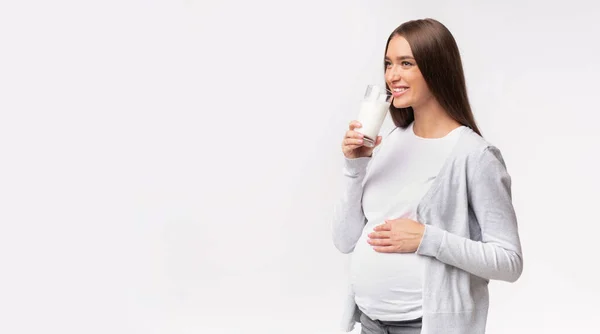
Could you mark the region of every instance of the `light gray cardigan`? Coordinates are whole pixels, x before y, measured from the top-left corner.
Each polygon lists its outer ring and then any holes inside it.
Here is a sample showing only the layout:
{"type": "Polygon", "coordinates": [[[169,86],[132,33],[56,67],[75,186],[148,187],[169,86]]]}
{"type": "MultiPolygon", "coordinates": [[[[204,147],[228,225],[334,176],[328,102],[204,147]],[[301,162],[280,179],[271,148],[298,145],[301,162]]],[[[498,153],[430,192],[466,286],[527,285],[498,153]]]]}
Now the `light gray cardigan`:
{"type": "MultiPolygon", "coordinates": [[[[511,180],[500,151],[467,127],[461,134],[455,147],[430,188],[417,207],[417,220],[425,225],[425,233],[416,253],[426,258],[423,287],[423,321],[422,334],[485,333],[489,301],[488,282],[492,279],[515,282],[522,273],[523,259],[516,217],[511,198],[511,180]]],[[[361,235],[366,220],[361,205],[363,184],[367,171],[369,161],[376,158],[376,152],[372,158],[345,159],[344,174],[344,194],[336,205],[332,230],[333,244],[343,253],[351,253],[361,235]]],[[[354,293],[349,289],[341,329],[349,333],[359,321],[360,311],[354,301],[354,293]]]]}

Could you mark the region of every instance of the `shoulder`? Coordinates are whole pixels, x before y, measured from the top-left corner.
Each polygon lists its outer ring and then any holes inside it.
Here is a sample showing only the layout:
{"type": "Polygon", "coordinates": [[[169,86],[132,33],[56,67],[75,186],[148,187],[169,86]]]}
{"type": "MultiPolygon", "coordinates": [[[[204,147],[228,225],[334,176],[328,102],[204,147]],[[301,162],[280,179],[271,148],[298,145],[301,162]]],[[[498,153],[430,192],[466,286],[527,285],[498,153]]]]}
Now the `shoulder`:
{"type": "Polygon", "coordinates": [[[500,156],[500,150],[495,146],[479,135],[471,129],[466,126],[463,132],[457,143],[457,154],[465,157],[471,159],[479,159],[486,155],[493,155],[500,156]]]}
{"type": "Polygon", "coordinates": [[[491,164],[497,164],[505,168],[505,162],[502,156],[500,149],[485,139],[469,128],[465,128],[463,133],[457,143],[456,159],[464,161],[467,172],[467,176],[474,176],[475,173],[479,173],[486,170],[485,166],[489,166],[491,164]]]}

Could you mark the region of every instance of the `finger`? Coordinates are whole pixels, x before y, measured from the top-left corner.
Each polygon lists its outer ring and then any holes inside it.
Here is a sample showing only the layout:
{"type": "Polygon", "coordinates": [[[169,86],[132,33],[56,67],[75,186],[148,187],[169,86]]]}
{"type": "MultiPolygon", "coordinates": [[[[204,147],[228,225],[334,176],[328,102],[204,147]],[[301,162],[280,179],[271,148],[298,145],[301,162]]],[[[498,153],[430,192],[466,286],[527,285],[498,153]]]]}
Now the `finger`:
{"type": "Polygon", "coordinates": [[[385,232],[373,232],[369,234],[368,235],[369,238],[376,239],[390,238],[391,237],[391,233],[387,231],[383,231],[385,232]]]}
{"type": "Polygon", "coordinates": [[[350,130],[355,130],[353,129],[358,128],[362,127],[362,124],[359,122],[355,120],[354,120],[350,122],[349,127],[350,130]]]}
{"type": "Polygon", "coordinates": [[[394,253],[396,252],[396,248],[393,246],[375,246],[377,247],[373,247],[373,250],[380,253],[394,253]]]}
{"type": "Polygon", "coordinates": [[[392,246],[391,239],[367,239],[367,241],[370,245],[375,246],[392,246]]]}
{"type": "Polygon", "coordinates": [[[344,143],[346,146],[351,145],[356,145],[360,146],[363,145],[363,140],[361,139],[350,138],[346,138],[345,140],[344,138],[344,143]]]}
{"type": "Polygon", "coordinates": [[[389,225],[391,228],[392,223],[398,229],[404,229],[408,226],[411,226],[407,224],[411,221],[409,219],[403,218],[397,218],[395,219],[389,220],[385,220],[385,223],[389,225]]]}
{"type": "Polygon", "coordinates": [[[346,134],[345,138],[350,138],[361,139],[365,136],[362,133],[355,131],[350,130],[346,132],[346,134]]]}
{"type": "Polygon", "coordinates": [[[378,225],[373,229],[376,231],[391,231],[391,227],[390,224],[387,223],[387,220],[385,224],[378,225]]]}
{"type": "Polygon", "coordinates": [[[376,141],[374,146],[376,147],[377,146],[382,142],[382,136],[377,136],[376,141]]]}
{"type": "Polygon", "coordinates": [[[362,145],[346,145],[348,146],[343,146],[343,148],[344,152],[349,153],[358,148],[362,147],[362,145]]]}

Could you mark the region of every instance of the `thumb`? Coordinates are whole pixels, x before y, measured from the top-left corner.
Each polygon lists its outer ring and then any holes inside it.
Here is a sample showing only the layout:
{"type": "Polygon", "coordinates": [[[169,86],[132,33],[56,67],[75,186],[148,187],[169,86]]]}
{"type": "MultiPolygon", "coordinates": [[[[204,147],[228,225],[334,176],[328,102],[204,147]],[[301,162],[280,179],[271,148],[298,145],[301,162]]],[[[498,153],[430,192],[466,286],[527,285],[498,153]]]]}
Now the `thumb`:
{"type": "Polygon", "coordinates": [[[376,141],[374,147],[377,147],[382,141],[382,136],[377,136],[376,141]]]}

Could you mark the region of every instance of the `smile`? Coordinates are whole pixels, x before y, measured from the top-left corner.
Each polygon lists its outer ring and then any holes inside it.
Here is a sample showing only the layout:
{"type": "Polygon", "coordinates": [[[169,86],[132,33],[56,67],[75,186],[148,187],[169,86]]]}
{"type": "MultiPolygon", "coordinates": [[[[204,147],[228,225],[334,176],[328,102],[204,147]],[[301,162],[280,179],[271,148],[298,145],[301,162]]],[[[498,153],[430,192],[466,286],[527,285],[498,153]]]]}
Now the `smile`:
{"type": "Polygon", "coordinates": [[[392,93],[393,97],[398,97],[404,94],[410,88],[404,87],[402,88],[396,88],[392,89],[392,93]]]}

